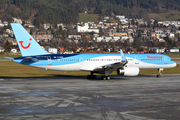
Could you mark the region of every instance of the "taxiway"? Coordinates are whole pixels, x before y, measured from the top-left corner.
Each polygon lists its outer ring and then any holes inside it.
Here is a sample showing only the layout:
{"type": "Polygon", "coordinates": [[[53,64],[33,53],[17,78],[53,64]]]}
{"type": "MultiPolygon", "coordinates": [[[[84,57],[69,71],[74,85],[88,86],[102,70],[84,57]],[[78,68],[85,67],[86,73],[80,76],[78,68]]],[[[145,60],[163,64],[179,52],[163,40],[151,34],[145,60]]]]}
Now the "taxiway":
{"type": "Polygon", "coordinates": [[[142,75],[144,76],[131,77],[127,77],[111,76],[111,80],[105,81],[100,80],[100,78],[96,80],[87,80],[86,77],[71,77],[43,78],[19,78],[15,79],[11,78],[5,78],[7,79],[0,78],[0,119],[9,120],[24,119],[28,120],[33,119],[39,120],[44,119],[73,120],[77,120],[81,119],[88,120],[152,120],[180,120],[180,75],[164,75],[160,78],[156,78],[155,75],[142,75]]]}

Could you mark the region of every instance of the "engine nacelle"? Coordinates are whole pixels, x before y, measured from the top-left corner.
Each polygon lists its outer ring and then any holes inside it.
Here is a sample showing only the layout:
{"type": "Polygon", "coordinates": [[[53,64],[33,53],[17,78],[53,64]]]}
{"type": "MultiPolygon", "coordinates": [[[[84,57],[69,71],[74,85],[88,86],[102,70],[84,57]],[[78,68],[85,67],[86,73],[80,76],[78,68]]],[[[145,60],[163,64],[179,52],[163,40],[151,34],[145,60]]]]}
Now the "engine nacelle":
{"type": "Polygon", "coordinates": [[[139,68],[137,67],[126,67],[122,68],[118,68],[117,70],[117,74],[119,75],[128,76],[137,76],[139,73],[139,68]]]}

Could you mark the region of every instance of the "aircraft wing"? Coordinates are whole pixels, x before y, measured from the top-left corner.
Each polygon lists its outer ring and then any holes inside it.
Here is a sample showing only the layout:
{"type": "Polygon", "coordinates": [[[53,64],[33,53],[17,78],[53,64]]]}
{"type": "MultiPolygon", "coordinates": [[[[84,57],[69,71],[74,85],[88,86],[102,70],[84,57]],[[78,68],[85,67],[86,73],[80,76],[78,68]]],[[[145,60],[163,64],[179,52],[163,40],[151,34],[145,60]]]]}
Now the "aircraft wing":
{"type": "Polygon", "coordinates": [[[121,62],[114,62],[116,63],[108,64],[107,63],[103,64],[95,65],[91,64],[81,67],[80,70],[85,71],[102,71],[107,68],[109,67],[110,69],[115,70],[120,67],[123,67],[125,65],[121,62]]]}
{"type": "Polygon", "coordinates": [[[122,50],[120,48],[121,56],[121,62],[113,61],[112,62],[107,64],[108,63],[102,63],[104,62],[94,65],[95,64],[91,64],[81,67],[80,70],[87,71],[103,71],[107,68],[110,68],[112,70],[118,70],[116,69],[124,66],[127,64],[127,60],[122,50]]]}

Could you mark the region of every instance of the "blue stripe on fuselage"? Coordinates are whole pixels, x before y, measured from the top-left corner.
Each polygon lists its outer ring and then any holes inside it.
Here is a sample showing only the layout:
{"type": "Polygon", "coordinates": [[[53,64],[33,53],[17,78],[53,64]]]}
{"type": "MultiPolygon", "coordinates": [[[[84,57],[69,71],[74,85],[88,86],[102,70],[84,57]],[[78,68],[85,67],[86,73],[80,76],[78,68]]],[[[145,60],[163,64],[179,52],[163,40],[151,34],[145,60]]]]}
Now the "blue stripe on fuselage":
{"type": "MultiPolygon", "coordinates": [[[[91,59],[99,57],[103,57],[107,56],[107,59],[111,59],[110,57],[108,58],[108,56],[117,56],[121,57],[121,55],[119,54],[48,54],[48,55],[30,56],[14,58],[14,61],[22,64],[35,65],[41,65],[39,66],[47,65],[47,60],[50,59],[52,63],[51,65],[64,65],[69,64],[78,63],[88,60],[86,59],[91,59]],[[27,57],[37,58],[36,59],[40,61],[38,62],[33,62],[31,63],[22,61],[22,60],[27,57]],[[63,59],[65,61],[60,61],[63,59]],[[67,58],[67,62],[66,60],[67,58]],[[70,61],[71,60],[73,61],[70,61]]],[[[175,62],[170,60],[172,59],[168,56],[160,54],[125,54],[125,57],[128,58],[133,59],[137,59],[139,61],[146,63],[158,65],[169,64],[174,64],[175,62]]]]}
{"type": "Polygon", "coordinates": [[[51,59],[51,60],[65,58],[75,56],[80,54],[46,54],[48,55],[44,55],[32,56],[28,56],[22,57],[14,58],[14,60],[18,60],[23,59],[28,57],[35,58],[39,60],[47,60],[49,56],[51,59]]]}

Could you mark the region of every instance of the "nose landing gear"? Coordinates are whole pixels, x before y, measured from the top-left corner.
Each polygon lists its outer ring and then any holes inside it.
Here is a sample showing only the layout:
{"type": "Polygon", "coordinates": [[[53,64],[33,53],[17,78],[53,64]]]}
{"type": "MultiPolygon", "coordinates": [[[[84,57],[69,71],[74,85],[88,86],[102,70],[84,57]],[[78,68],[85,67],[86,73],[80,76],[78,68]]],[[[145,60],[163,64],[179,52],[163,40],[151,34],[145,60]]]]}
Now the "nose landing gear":
{"type": "Polygon", "coordinates": [[[158,71],[158,73],[156,77],[160,78],[161,76],[161,71],[163,71],[163,68],[159,68],[158,71]]]}

